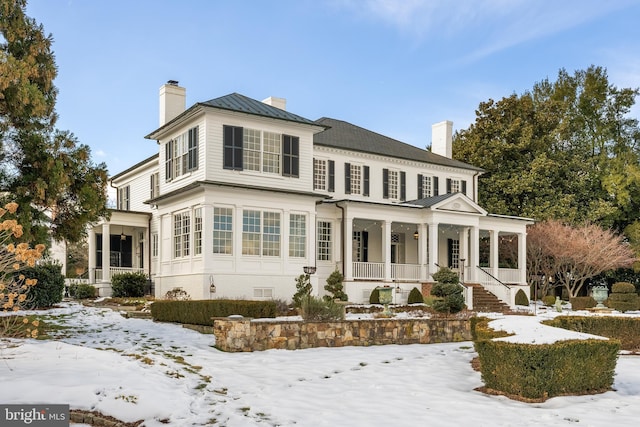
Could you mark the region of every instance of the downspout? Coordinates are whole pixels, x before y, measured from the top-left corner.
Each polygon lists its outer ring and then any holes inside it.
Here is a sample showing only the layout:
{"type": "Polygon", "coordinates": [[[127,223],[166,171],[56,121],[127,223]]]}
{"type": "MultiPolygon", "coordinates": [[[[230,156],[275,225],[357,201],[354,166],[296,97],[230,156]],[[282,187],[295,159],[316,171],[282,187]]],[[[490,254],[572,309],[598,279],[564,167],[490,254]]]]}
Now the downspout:
{"type": "Polygon", "coordinates": [[[477,177],[483,173],[481,172],[475,172],[473,176],[473,193],[474,197],[473,200],[475,203],[479,203],[479,201],[477,196],[478,192],[477,194],[476,181],[477,183],[476,177],[477,177]]]}
{"type": "Polygon", "coordinates": [[[343,277],[346,277],[346,266],[344,254],[345,254],[345,226],[346,228],[345,219],[345,208],[339,204],[339,202],[335,205],[341,210],[342,214],[341,223],[342,223],[341,230],[341,240],[340,251],[342,263],[342,273],[343,277]]]}

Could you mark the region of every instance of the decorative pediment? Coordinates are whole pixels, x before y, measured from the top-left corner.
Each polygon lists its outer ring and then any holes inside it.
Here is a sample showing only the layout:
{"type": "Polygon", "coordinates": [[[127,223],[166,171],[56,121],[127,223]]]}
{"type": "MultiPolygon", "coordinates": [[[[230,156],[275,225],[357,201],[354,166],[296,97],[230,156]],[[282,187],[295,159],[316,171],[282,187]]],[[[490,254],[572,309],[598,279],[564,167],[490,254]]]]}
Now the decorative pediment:
{"type": "Polygon", "coordinates": [[[468,197],[462,193],[452,193],[413,201],[408,203],[422,206],[435,211],[441,211],[467,213],[477,215],[486,216],[487,212],[481,207],[468,197]]]}

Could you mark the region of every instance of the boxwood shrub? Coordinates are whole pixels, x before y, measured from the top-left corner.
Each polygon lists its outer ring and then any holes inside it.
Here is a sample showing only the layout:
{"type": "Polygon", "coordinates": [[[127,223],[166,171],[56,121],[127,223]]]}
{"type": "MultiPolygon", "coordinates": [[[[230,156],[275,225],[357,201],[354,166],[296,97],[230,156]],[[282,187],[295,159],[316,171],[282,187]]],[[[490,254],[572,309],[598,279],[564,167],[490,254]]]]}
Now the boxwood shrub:
{"type": "Polygon", "coordinates": [[[270,301],[232,300],[218,299],[216,300],[160,301],[155,301],[151,306],[151,313],[154,320],[161,321],[210,326],[213,324],[212,317],[227,317],[231,315],[241,315],[245,317],[256,318],[276,318],[276,302],[270,301]]]}
{"type": "Polygon", "coordinates": [[[96,297],[96,289],[94,286],[87,284],[72,284],[69,288],[69,296],[76,299],[87,299],[96,297]]]}
{"type": "Polygon", "coordinates": [[[622,350],[635,350],[640,349],[640,318],[636,317],[608,316],[558,316],[553,319],[542,322],[547,325],[590,334],[606,337],[620,341],[622,350]]]}
{"type": "Polygon", "coordinates": [[[147,277],[144,273],[138,272],[129,272],[114,275],[111,279],[113,297],[143,297],[145,286],[147,282],[147,277]]]}
{"type": "Polygon", "coordinates": [[[37,279],[37,284],[29,289],[25,308],[33,309],[50,307],[62,301],[64,290],[64,277],[62,273],[62,265],[51,262],[47,262],[31,267],[25,268],[19,271],[19,274],[23,274],[26,278],[37,279]]]}
{"type": "Polygon", "coordinates": [[[596,307],[597,303],[595,299],[589,295],[585,297],[574,297],[570,298],[570,302],[573,310],[587,310],[585,309],[596,307]]]}

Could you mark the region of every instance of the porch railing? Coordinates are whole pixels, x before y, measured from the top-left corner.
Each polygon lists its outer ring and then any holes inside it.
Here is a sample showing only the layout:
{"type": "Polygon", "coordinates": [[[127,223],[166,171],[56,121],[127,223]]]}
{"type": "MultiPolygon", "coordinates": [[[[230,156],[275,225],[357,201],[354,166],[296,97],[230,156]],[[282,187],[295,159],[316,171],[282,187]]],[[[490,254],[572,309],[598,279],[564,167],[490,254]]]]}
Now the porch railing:
{"type": "Polygon", "coordinates": [[[520,269],[516,269],[498,268],[498,278],[501,282],[506,283],[515,284],[519,284],[521,280],[520,277],[520,269]]]}
{"type": "Polygon", "coordinates": [[[503,283],[500,279],[495,277],[490,273],[483,268],[478,266],[477,269],[480,273],[479,281],[482,286],[488,291],[495,295],[499,299],[509,304],[511,300],[511,291],[510,287],[503,283]]]}
{"type": "MultiPolygon", "coordinates": [[[[396,280],[402,280],[417,281],[427,277],[427,267],[416,264],[401,264],[393,263],[391,266],[391,279],[396,280]]],[[[353,262],[352,266],[354,279],[362,279],[385,280],[385,263],[363,262],[353,262]]]]}

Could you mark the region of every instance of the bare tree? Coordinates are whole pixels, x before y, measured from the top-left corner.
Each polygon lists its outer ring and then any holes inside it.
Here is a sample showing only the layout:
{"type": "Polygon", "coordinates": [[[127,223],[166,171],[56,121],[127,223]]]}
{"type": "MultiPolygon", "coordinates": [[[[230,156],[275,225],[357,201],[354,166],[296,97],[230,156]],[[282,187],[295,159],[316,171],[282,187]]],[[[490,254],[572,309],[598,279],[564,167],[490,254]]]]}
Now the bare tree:
{"type": "Polygon", "coordinates": [[[532,274],[543,274],[548,288],[551,278],[566,289],[570,297],[576,297],[584,285],[586,280],[608,270],[631,266],[636,259],[634,253],[622,236],[594,224],[586,224],[579,226],[570,226],[555,220],[550,220],[533,225],[529,228],[527,243],[528,267],[532,274]]]}

